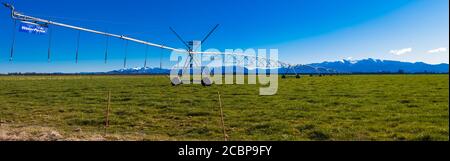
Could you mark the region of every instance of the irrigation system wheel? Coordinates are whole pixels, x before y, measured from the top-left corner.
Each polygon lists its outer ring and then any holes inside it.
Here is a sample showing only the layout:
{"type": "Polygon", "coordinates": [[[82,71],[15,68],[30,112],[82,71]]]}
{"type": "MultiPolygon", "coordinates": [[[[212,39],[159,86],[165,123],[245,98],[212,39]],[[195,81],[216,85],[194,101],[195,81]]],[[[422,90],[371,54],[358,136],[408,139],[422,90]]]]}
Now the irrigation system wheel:
{"type": "Polygon", "coordinates": [[[202,79],[201,84],[204,86],[211,86],[212,84],[212,82],[210,78],[206,77],[202,79]]]}
{"type": "Polygon", "coordinates": [[[182,82],[180,78],[181,77],[175,77],[171,79],[171,82],[172,86],[176,86],[182,84],[182,82]]]}

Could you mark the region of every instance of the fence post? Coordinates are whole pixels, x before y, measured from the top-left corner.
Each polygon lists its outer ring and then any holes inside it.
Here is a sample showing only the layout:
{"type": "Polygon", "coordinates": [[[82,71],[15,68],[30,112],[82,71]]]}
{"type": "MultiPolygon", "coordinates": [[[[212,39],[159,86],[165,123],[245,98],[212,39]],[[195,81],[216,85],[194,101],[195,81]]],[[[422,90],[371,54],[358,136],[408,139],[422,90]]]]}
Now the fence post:
{"type": "Polygon", "coordinates": [[[106,112],[105,115],[105,125],[104,134],[106,138],[107,133],[107,129],[109,126],[109,117],[110,109],[111,95],[111,91],[109,91],[108,94],[107,100],[108,99],[106,112]]]}
{"type": "Polygon", "coordinates": [[[219,104],[220,108],[221,124],[223,130],[224,140],[225,141],[229,140],[228,139],[228,134],[227,136],[226,131],[224,123],[224,118],[222,106],[221,96],[219,91],[218,90],[219,104]]]}

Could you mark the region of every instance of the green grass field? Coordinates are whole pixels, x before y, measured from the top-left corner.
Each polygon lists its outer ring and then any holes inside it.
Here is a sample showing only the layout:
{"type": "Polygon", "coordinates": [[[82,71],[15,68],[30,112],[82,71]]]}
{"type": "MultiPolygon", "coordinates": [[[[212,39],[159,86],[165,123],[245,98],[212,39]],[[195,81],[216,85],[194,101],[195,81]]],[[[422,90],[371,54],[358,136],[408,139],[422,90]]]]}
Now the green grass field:
{"type": "Polygon", "coordinates": [[[226,131],[230,140],[449,140],[449,75],[351,75],[340,76],[311,77],[280,79],[278,94],[273,96],[258,96],[259,87],[255,85],[215,85],[211,87],[203,87],[199,85],[185,85],[172,87],[166,76],[0,76],[0,134],[4,140],[39,140],[51,131],[50,135],[55,135],[57,140],[223,140],[217,91],[222,95],[226,131]],[[110,123],[106,137],[104,133],[104,124],[108,90],[112,92],[110,123]]]}

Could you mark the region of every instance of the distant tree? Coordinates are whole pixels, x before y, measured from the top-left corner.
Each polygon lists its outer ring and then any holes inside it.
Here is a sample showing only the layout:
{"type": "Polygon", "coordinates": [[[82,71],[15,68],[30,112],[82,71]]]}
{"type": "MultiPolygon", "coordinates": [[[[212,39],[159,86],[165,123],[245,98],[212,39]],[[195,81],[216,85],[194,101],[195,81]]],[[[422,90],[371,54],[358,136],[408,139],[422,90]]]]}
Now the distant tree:
{"type": "Polygon", "coordinates": [[[398,69],[398,74],[404,74],[406,72],[402,69],[400,69],[399,71],[398,69]]]}

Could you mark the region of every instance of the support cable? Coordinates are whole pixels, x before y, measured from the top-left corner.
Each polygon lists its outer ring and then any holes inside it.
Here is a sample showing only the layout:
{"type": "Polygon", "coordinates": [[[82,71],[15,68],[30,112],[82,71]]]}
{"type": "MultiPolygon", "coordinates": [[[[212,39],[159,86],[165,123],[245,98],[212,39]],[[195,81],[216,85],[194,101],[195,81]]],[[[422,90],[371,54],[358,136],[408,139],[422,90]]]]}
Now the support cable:
{"type": "Polygon", "coordinates": [[[106,45],[105,52],[104,63],[107,64],[108,55],[109,41],[109,36],[106,36],[106,45]]]}
{"type": "Polygon", "coordinates": [[[125,69],[127,65],[128,48],[128,43],[130,42],[126,41],[125,47],[125,51],[124,62],[123,63],[125,69]]]}
{"type": "Polygon", "coordinates": [[[13,27],[13,31],[12,42],[10,50],[10,57],[9,61],[12,62],[13,60],[14,49],[15,45],[16,35],[16,28],[17,20],[14,20],[13,27]]]}
{"type": "Polygon", "coordinates": [[[47,60],[49,64],[51,61],[51,52],[52,38],[52,31],[53,33],[52,28],[49,28],[49,35],[48,50],[48,54],[47,52],[48,56],[48,60],[47,60]]]}
{"type": "Polygon", "coordinates": [[[148,48],[150,47],[146,46],[145,53],[145,59],[144,64],[144,68],[147,68],[147,63],[148,55],[148,51],[149,49],[148,48]]]}
{"type": "Polygon", "coordinates": [[[75,62],[77,64],[78,63],[79,53],[80,39],[81,31],[79,31],[77,37],[77,44],[76,51],[76,55],[75,60],[76,58],[75,62]]]}

